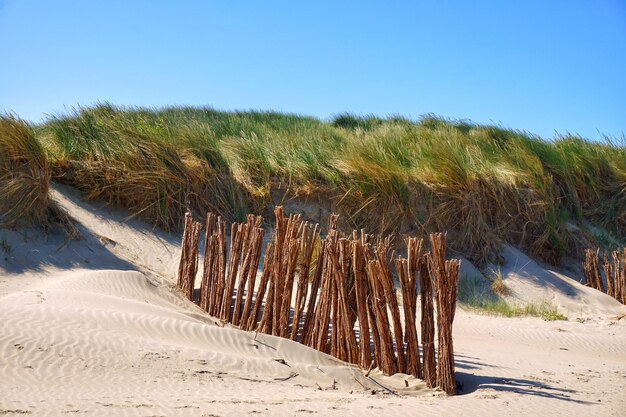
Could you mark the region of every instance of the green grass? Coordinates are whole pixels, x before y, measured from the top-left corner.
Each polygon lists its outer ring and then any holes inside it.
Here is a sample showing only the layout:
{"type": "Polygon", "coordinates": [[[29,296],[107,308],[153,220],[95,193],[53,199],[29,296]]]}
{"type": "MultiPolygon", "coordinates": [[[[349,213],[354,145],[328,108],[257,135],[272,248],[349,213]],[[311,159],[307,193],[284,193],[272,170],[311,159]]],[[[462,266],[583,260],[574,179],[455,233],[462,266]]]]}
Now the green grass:
{"type": "Polygon", "coordinates": [[[272,112],[225,112],[204,108],[174,107],[161,109],[125,108],[104,104],[51,117],[36,129],[36,135],[45,150],[55,180],[63,181],[87,192],[90,198],[109,202],[166,229],[180,227],[186,207],[200,215],[210,209],[231,220],[240,219],[249,211],[264,213],[281,198],[304,198],[329,204],[341,214],[345,227],[364,228],[373,233],[421,233],[448,230],[451,249],[461,252],[479,264],[497,257],[499,245],[506,240],[554,264],[578,246],[567,223],[594,225],[623,239],[626,229],[626,143],[607,140],[597,143],[569,135],[550,142],[524,132],[428,116],[416,121],[396,116],[385,118],[342,114],[327,122],[310,117],[272,112]]]}
{"type": "Polygon", "coordinates": [[[567,317],[558,312],[556,308],[544,302],[525,304],[514,304],[509,302],[493,290],[493,283],[481,278],[463,276],[459,282],[459,303],[466,308],[476,312],[506,317],[519,317],[528,316],[539,317],[546,321],[567,320],[567,317]]]}
{"type": "MultiPolygon", "coordinates": [[[[20,226],[33,226],[47,230],[52,227],[59,226],[71,238],[79,238],[80,234],[69,218],[49,197],[49,192],[51,177],[51,171],[46,152],[42,144],[35,136],[35,128],[13,114],[0,115],[0,227],[14,228],[20,226]]],[[[11,247],[3,240],[0,244],[0,248],[9,256],[11,247]]]]}

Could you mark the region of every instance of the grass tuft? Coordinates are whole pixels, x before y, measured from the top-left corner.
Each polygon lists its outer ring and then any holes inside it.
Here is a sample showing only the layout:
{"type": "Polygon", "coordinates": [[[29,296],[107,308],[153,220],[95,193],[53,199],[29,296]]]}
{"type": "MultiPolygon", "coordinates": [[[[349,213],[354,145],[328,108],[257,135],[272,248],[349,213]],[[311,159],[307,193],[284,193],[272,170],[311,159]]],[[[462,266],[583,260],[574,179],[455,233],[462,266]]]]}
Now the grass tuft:
{"type": "Polygon", "coordinates": [[[499,267],[494,273],[491,279],[491,290],[496,294],[500,296],[507,296],[511,295],[511,290],[509,289],[504,281],[502,272],[499,267]]]}
{"type": "Polygon", "coordinates": [[[562,314],[554,307],[545,302],[520,305],[511,303],[493,290],[493,284],[497,279],[490,282],[480,277],[471,277],[463,276],[459,281],[459,301],[461,305],[476,312],[495,315],[512,318],[513,317],[522,317],[526,316],[539,317],[546,321],[567,320],[567,317],[562,314]]]}
{"type": "Polygon", "coordinates": [[[13,115],[0,115],[0,226],[5,227],[15,226],[20,221],[31,223],[47,223],[48,219],[49,203],[48,196],[50,173],[45,153],[40,143],[35,139],[31,127],[13,115]]]}

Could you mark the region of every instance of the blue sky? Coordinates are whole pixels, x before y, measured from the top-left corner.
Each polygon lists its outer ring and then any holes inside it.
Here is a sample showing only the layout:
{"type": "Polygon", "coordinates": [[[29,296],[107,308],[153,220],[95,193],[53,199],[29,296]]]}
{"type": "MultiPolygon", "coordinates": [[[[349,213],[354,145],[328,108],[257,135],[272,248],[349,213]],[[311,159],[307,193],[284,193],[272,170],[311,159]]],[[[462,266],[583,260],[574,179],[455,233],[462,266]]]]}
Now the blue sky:
{"type": "Polygon", "coordinates": [[[125,105],[160,106],[174,104],[209,105],[219,109],[268,109],[312,115],[325,119],[339,112],[417,117],[426,113],[503,125],[551,137],[557,133],[577,133],[596,140],[603,133],[620,137],[626,130],[626,0],[428,1],[331,2],[149,1],[70,1],[0,0],[0,110],[11,111],[34,122],[69,106],[88,105],[102,100],[125,105]]]}

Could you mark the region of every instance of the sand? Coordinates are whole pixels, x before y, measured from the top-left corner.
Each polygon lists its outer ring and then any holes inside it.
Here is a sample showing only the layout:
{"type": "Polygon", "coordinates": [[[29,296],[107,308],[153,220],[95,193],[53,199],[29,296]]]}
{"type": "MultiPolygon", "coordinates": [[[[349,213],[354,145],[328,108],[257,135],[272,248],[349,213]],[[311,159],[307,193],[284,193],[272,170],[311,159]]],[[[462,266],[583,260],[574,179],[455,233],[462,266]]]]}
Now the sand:
{"type": "Polygon", "coordinates": [[[61,236],[0,229],[0,240],[12,249],[0,253],[0,415],[60,416],[64,415],[119,416],[338,415],[461,415],[468,416],[515,415],[620,416],[626,407],[626,309],[607,296],[584,287],[562,273],[545,268],[510,246],[505,251],[509,266],[502,272],[516,299],[536,302],[538,297],[555,303],[570,320],[547,322],[537,318],[501,318],[459,309],[453,328],[458,378],[463,390],[453,398],[438,391],[426,389],[422,382],[402,374],[387,378],[374,370],[368,379],[361,370],[289,340],[225,327],[182,298],[173,288],[178,259],[180,236],[164,234],[118,212],[81,201],[71,189],[57,187],[53,196],[78,222],[85,239],[66,243],[61,236]]]}

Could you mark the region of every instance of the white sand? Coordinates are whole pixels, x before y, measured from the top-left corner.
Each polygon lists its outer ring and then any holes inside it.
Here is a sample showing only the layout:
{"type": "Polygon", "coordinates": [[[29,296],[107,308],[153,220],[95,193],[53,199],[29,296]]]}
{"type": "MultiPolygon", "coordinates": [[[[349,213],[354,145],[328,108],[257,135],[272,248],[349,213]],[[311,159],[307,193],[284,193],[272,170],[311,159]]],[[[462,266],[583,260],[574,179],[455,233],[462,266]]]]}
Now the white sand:
{"type": "Polygon", "coordinates": [[[10,255],[0,251],[0,415],[217,416],[257,414],[272,415],[459,415],[470,416],[511,415],[626,415],[626,327],[625,308],[606,296],[583,287],[563,275],[548,271],[511,247],[505,251],[511,268],[502,271],[517,300],[554,302],[571,320],[547,322],[537,318],[500,318],[458,310],[454,330],[458,380],[463,384],[463,393],[452,398],[425,388],[421,382],[402,375],[387,378],[373,371],[373,380],[365,378],[360,370],[292,341],[222,327],[171,289],[177,265],[179,237],[157,232],[137,221],[124,221],[124,216],[82,202],[64,187],[54,197],[80,222],[85,240],[65,244],[60,237],[24,236],[12,231],[0,230],[0,236],[13,248],[10,255]]]}

